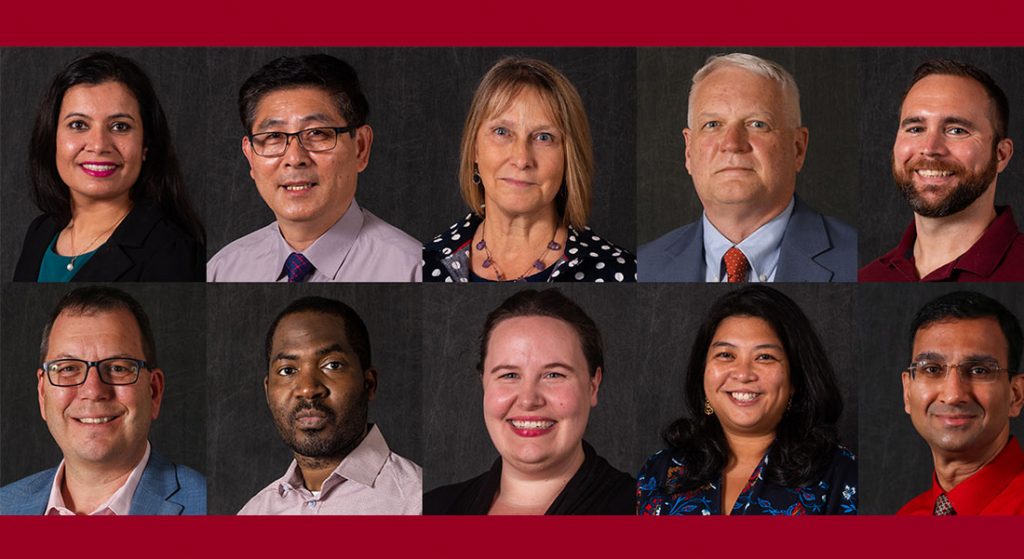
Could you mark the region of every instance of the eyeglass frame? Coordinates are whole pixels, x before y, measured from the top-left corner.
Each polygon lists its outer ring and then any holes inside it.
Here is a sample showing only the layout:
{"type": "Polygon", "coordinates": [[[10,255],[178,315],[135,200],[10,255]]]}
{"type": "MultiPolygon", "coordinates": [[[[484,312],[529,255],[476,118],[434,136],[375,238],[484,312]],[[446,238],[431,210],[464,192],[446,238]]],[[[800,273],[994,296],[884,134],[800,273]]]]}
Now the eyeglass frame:
{"type": "Polygon", "coordinates": [[[59,358],[44,362],[40,366],[50,384],[55,387],[62,388],[69,388],[83,385],[87,381],[89,373],[92,368],[96,368],[98,374],[101,382],[110,386],[130,386],[137,383],[142,369],[152,370],[145,360],[136,359],[128,357],[115,357],[106,358],[96,361],[92,361],[75,358],[59,358]],[[52,380],[48,366],[54,363],[62,361],[72,361],[86,364],[86,369],[81,382],[74,384],[57,384],[52,380]],[[138,368],[133,381],[126,383],[112,383],[104,379],[99,367],[102,362],[117,360],[134,362],[138,368]]]}
{"type": "Polygon", "coordinates": [[[351,135],[363,125],[349,125],[344,127],[324,126],[319,126],[307,128],[294,132],[272,131],[245,134],[249,142],[255,155],[266,158],[275,158],[284,156],[287,152],[291,139],[294,137],[301,147],[309,153],[321,153],[333,150],[337,145],[337,140],[340,135],[347,133],[351,135]],[[301,134],[313,130],[332,130],[335,134],[335,143],[330,148],[313,150],[305,146],[301,139],[301,134]],[[286,139],[283,151],[277,155],[265,155],[257,151],[255,139],[258,136],[263,136],[270,134],[280,134],[284,135],[286,139]]]}
{"type": "Polygon", "coordinates": [[[1006,371],[1011,378],[1019,373],[1004,367],[999,367],[998,360],[969,359],[956,363],[942,363],[935,360],[921,359],[923,360],[914,361],[902,371],[909,374],[912,380],[916,380],[917,375],[916,370],[918,366],[927,363],[935,365],[941,365],[943,369],[942,377],[932,377],[924,376],[925,380],[944,380],[948,378],[951,368],[956,368],[957,373],[962,381],[969,383],[974,383],[978,380],[963,372],[963,366],[966,364],[994,364],[996,367],[989,367],[995,374],[990,382],[994,382],[999,372],[1006,371]]]}

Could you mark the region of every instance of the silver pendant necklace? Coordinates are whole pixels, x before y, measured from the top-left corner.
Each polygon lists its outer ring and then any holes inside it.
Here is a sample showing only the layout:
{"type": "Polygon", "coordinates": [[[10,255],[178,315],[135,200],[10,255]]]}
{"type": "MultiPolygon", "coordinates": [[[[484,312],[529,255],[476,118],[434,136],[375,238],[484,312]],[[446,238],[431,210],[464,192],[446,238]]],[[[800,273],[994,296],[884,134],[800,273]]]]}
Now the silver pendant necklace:
{"type": "MultiPolygon", "coordinates": [[[[103,231],[93,239],[93,241],[87,245],[83,251],[77,254],[72,255],[70,260],[66,267],[67,271],[73,271],[75,268],[75,264],[78,257],[86,254],[99,239],[114,229],[125,219],[130,211],[128,211],[110,227],[103,231]]],[[[74,228],[72,222],[67,229],[69,230],[71,238],[72,252],[74,253],[74,228]]]]}

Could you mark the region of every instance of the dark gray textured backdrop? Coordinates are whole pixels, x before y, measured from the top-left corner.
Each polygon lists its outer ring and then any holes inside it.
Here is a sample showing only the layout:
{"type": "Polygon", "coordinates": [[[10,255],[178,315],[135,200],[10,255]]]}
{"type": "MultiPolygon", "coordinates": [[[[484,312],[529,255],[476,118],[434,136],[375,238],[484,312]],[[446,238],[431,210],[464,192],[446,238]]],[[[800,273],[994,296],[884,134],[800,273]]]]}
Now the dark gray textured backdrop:
{"type": "MultiPolygon", "coordinates": [[[[563,293],[577,301],[599,326],[605,341],[606,369],[597,407],[592,412],[585,438],[615,467],[634,475],[647,457],[663,447],[659,432],[683,412],[682,386],[685,367],[696,330],[713,300],[731,288],[723,285],[580,285],[562,287],[563,293]]],[[[442,285],[424,285],[424,352],[437,356],[424,361],[424,436],[427,449],[424,490],[474,477],[487,469],[497,455],[486,431],[482,415],[482,392],[475,366],[478,360],[477,340],[487,313],[519,289],[510,285],[456,292],[442,285]]],[[[851,312],[852,286],[780,285],[780,289],[795,299],[811,318],[836,367],[846,408],[839,426],[844,443],[857,451],[857,395],[852,370],[855,349],[845,342],[852,338],[851,312]]]]}
{"type": "Polygon", "coordinates": [[[857,49],[716,47],[710,48],[639,49],[637,69],[637,172],[638,244],[648,242],[682,225],[700,219],[702,208],[685,165],[683,129],[686,125],[688,95],[693,75],[711,54],[742,52],[773,60],[792,73],[800,89],[803,125],[809,128],[809,145],[805,164],[797,179],[797,193],[819,212],[842,219],[856,227],[858,223],[858,160],[860,152],[857,136],[858,107],[860,96],[857,49]]]}
{"type": "Polygon", "coordinates": [[[378,372],[377,398],[370,404],[370,420],[377,423],[392,450],[422,465],[424,448],[421,432],[421,330],[419,286],[366,284],[248,285],[209,285],[207,314],[209,335],[207,345],[209,358],[208,437],[209,513],[214,514],[234,514],[257,492],[284,474],[292,458],[290,450],[281,442],[267,407],[263,382],[267,372],[264,350],[265,335],[274,317],[293,300],[306,295],[324,296],[342,301],[354,308],[366,324],[370,335],[373,363],[378,372]]]}
{"type": "MultiPolygon", "coordinates": [[[[204,285],[170,284],[118,285],[138,300],[147,312],[154,332],[160,368],[165,372],[165,393],[159,417],[152,425],[149,439],[154,448],[170,460],[206,473],[206,330],[205,317],[206,297],[204,285]]],[[[2,374],[0,378],[0,442],[3,452],[0,484],[4,485],[36,472],[56,466],[63,457],[39,413],[36,378],[42,329],[51,311],[61,296],[69,290],[68,286],[48,284],[44,285],[6,283],[2,291],[2,374]]]]}
{"type": "MultiPolygon", "coordinates": [[[[864,284],[859,286],[855,299],[859,346],[855,359],[856,371],[859,379],[861,450],[860,456],[861,514],[892,514],[917,494],[930,488],[933,463],[927,444],[918,435],[904,410],[900,375],[911,359],[909,326],[914,315],[926,302],[942,294],[965,288],[951,285],[864,284]]],[[[1024,302],[1018,284],[973,285],[969,288],[999,300],[1020,318],[1024,317],[1024,302]]],[[[1011,430],[1019,439],[1024,439],[1024,418],[1011,419],[1011,430]]]]}
{"type": "Polygon", "coordinates": [[[892,149],[898,127],[901,99],[916,67],[926,60],[939,57],[950,58],[974,64],[989,73],[1006,93],[1010,104],[1010,126],[1007,134],[1015,141],[1016,152],[997,182],[997,204],[1008,204],[1014,209],[1018,226],[1023,222],[1024,202],[1024,120],[1021,116],[1024,107],[1024,49],[994,48],[920,48],[886,49],[860,49],[862,78],[860,87],[861,101],[859,113],[859,143],[861,147],[859,217],[859,261],[862,266],[895,247],[914,214],[893,183],[891,171],[892,149]]]}

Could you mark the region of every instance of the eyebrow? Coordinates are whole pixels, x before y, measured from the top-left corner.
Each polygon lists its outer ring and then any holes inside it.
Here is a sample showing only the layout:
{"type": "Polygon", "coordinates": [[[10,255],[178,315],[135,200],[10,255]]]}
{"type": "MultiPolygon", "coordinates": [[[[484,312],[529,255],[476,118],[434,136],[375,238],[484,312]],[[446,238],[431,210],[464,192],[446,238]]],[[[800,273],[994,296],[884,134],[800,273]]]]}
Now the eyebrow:
{"type": "MultiPolygon", "coordinates": [[[[961,361],[992,361],[998,363],[1001,361],[993,355],[986,353],[973,353],[964,357],[961,361]]],[[[944,354],[936,352],[923,352],[914,357],[914,361],[930,360],[939,361],[945,361],[946,359],[944,354]]]]}
{"type": "MultiPolygon", "coordinates": [[[[784,349],[781,345],[772,343],[766,344],[760,344],[753,347],[753,349],[775,349],[780,351],[784,351],[784,349]]],[[[710,347],[725,347],[734,348],[739,347],[734,344],[730,342],[726,341],[714,341],[710,347]]]]}
{"type": "MultiPolygon", "coordinates": [[[[114,119],[125,119],[136,120],[134,116],[128,113],[116,113],[106,117],[107,120],[114,119]]],[[[90,120],[94,120],[93,116],[83,113],[77,112],[73,112],[64,116],[62,120],[66,120],[73,117],[89,119],[90,120]]]]}
{"type": "MultiPolygon", "coordinates": [[[[341,353],[345,355],[349,355],[342,346],[341,344],[336,343],[329,346],[326,346],[316,350],[315,354],[318,359],[332,353],[341,353]]],[[[300,355],[293,353],[288,353],[281,351],[273,356],[272,361],[287,360],[295,361],[301,359],[300,355]]]]}
{"type": "MultiPolygon", "coordinates": [[[[977,125],[972,121],[966,118],[957,116],[950,116],[942,119],[941,123],[943,126],[950,125],[960,125],[969,128],[976,129],[977,125]]],[[[920,116],[910,116],[901,121],[900,126],[903,127],[912,124],[916,124],[925,123],[926,119],[920,116]]]]}
{"type": "MultiPolygon", "coordinates": [[[[491,368],[488,372],[493,373],[503,370],[508,370],[517,371],[522,370],[520,366],[509,364],[498,364],[491,368]]],[[[544,365],[540,368],[547,369],[559,368],[571,371],[576,371],[576,369],[570,365],[562,362],[552,362],[544,365]]]]}
{"type": "MultiPolygon", "coordinates": [[[[324,113],[314,113],[302,117],[297,120],[301,123],[317,122],[320,123],[327,123],[336,119],[324,113]]],[[[285,124],[286,120],[277,118],[267,118],[262,121],[256,126],[255,130],[265,130],[273,126],[279,126],[285,124]]]]}

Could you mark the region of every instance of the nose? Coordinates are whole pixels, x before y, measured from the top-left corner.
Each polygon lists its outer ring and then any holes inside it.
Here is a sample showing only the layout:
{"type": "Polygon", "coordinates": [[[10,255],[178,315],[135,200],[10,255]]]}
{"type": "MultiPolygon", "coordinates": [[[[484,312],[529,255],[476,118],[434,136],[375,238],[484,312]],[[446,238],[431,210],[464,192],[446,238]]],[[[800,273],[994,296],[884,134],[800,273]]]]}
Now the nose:
{"type": "Polygon", "coordinates": [[[520,389],[517,395],[517,403],[520,408],[526,410],[530,410],[537,409],[544,406],[545,400],[542,388],[537,380],[529,380],[520,384],[520,389]]]}
{"type": "Polygon", "coordinates": [[[533,151],[528,137],[519,137],[512,144],[510,158],[513,165],[520,169],[525,169],[532,166],[533,158],[533,151]]]}
{"type": "Polygon", "coordinates": [[[951,364],[941,385],[941,391],[939,397],[940,401],[947,404],[954,404],[962,402],[966,399],[966,395],[968,391],[967,382],[962,377],[957,366],[951,364]]]}
{"type": "Polygon", "coordinates": [[[750,147],[748,135],[749,133],[744,124],[740,123],[726,126],[723,135],[721,146],[722,151],[740,153],[749,151],[750,147]]]}
{"type": "Polygon", "coordinates": [[[948,151],[946,143],[946,137],[941,129],[933,129],[928,131],[922,139],[921,154],[933,157],[945,155],[948,151]]]}
{"type": "Polygon", "coordinates": [[[297,397],[309,399],[317,399],[325,397],[329,392],[323,381],[320,371],[314,367],[310,373],[309,370],[299,372],[296,387],[297,397]]]}
{"type": "Polygon", "coordinates": [[[109,130],[102,126],[95,126],[90,128],[86,137],[86,150],[95,153],[105,153],[110,151],[111,139],[109,130]]]}
{"type": "Polygon", "coordinates": [[[105,383],[101,380],[98,368],[96,366],[92,366],[88,369],[84,383],[78,387],[78,395],[80,398],[93,399],[106,399],[112,392],[114,387],[105,383]]]}
{"type": "Polygon", "coordinates": [[[757,375],[754,369],[753,364],[750,360],[742,359],[738,359],[730,372],[730,376],[735,380],[739,382],[752,382],[757,380],[757,375]]]}
{"type": "Polygon", "coordinates": [[[286,140],[286,146],[285,153],[281,156],[284,163],[289,166],[303,167],[310,163],[310,154],[301,144],[297,136],[289,136],[286,140]]]}

